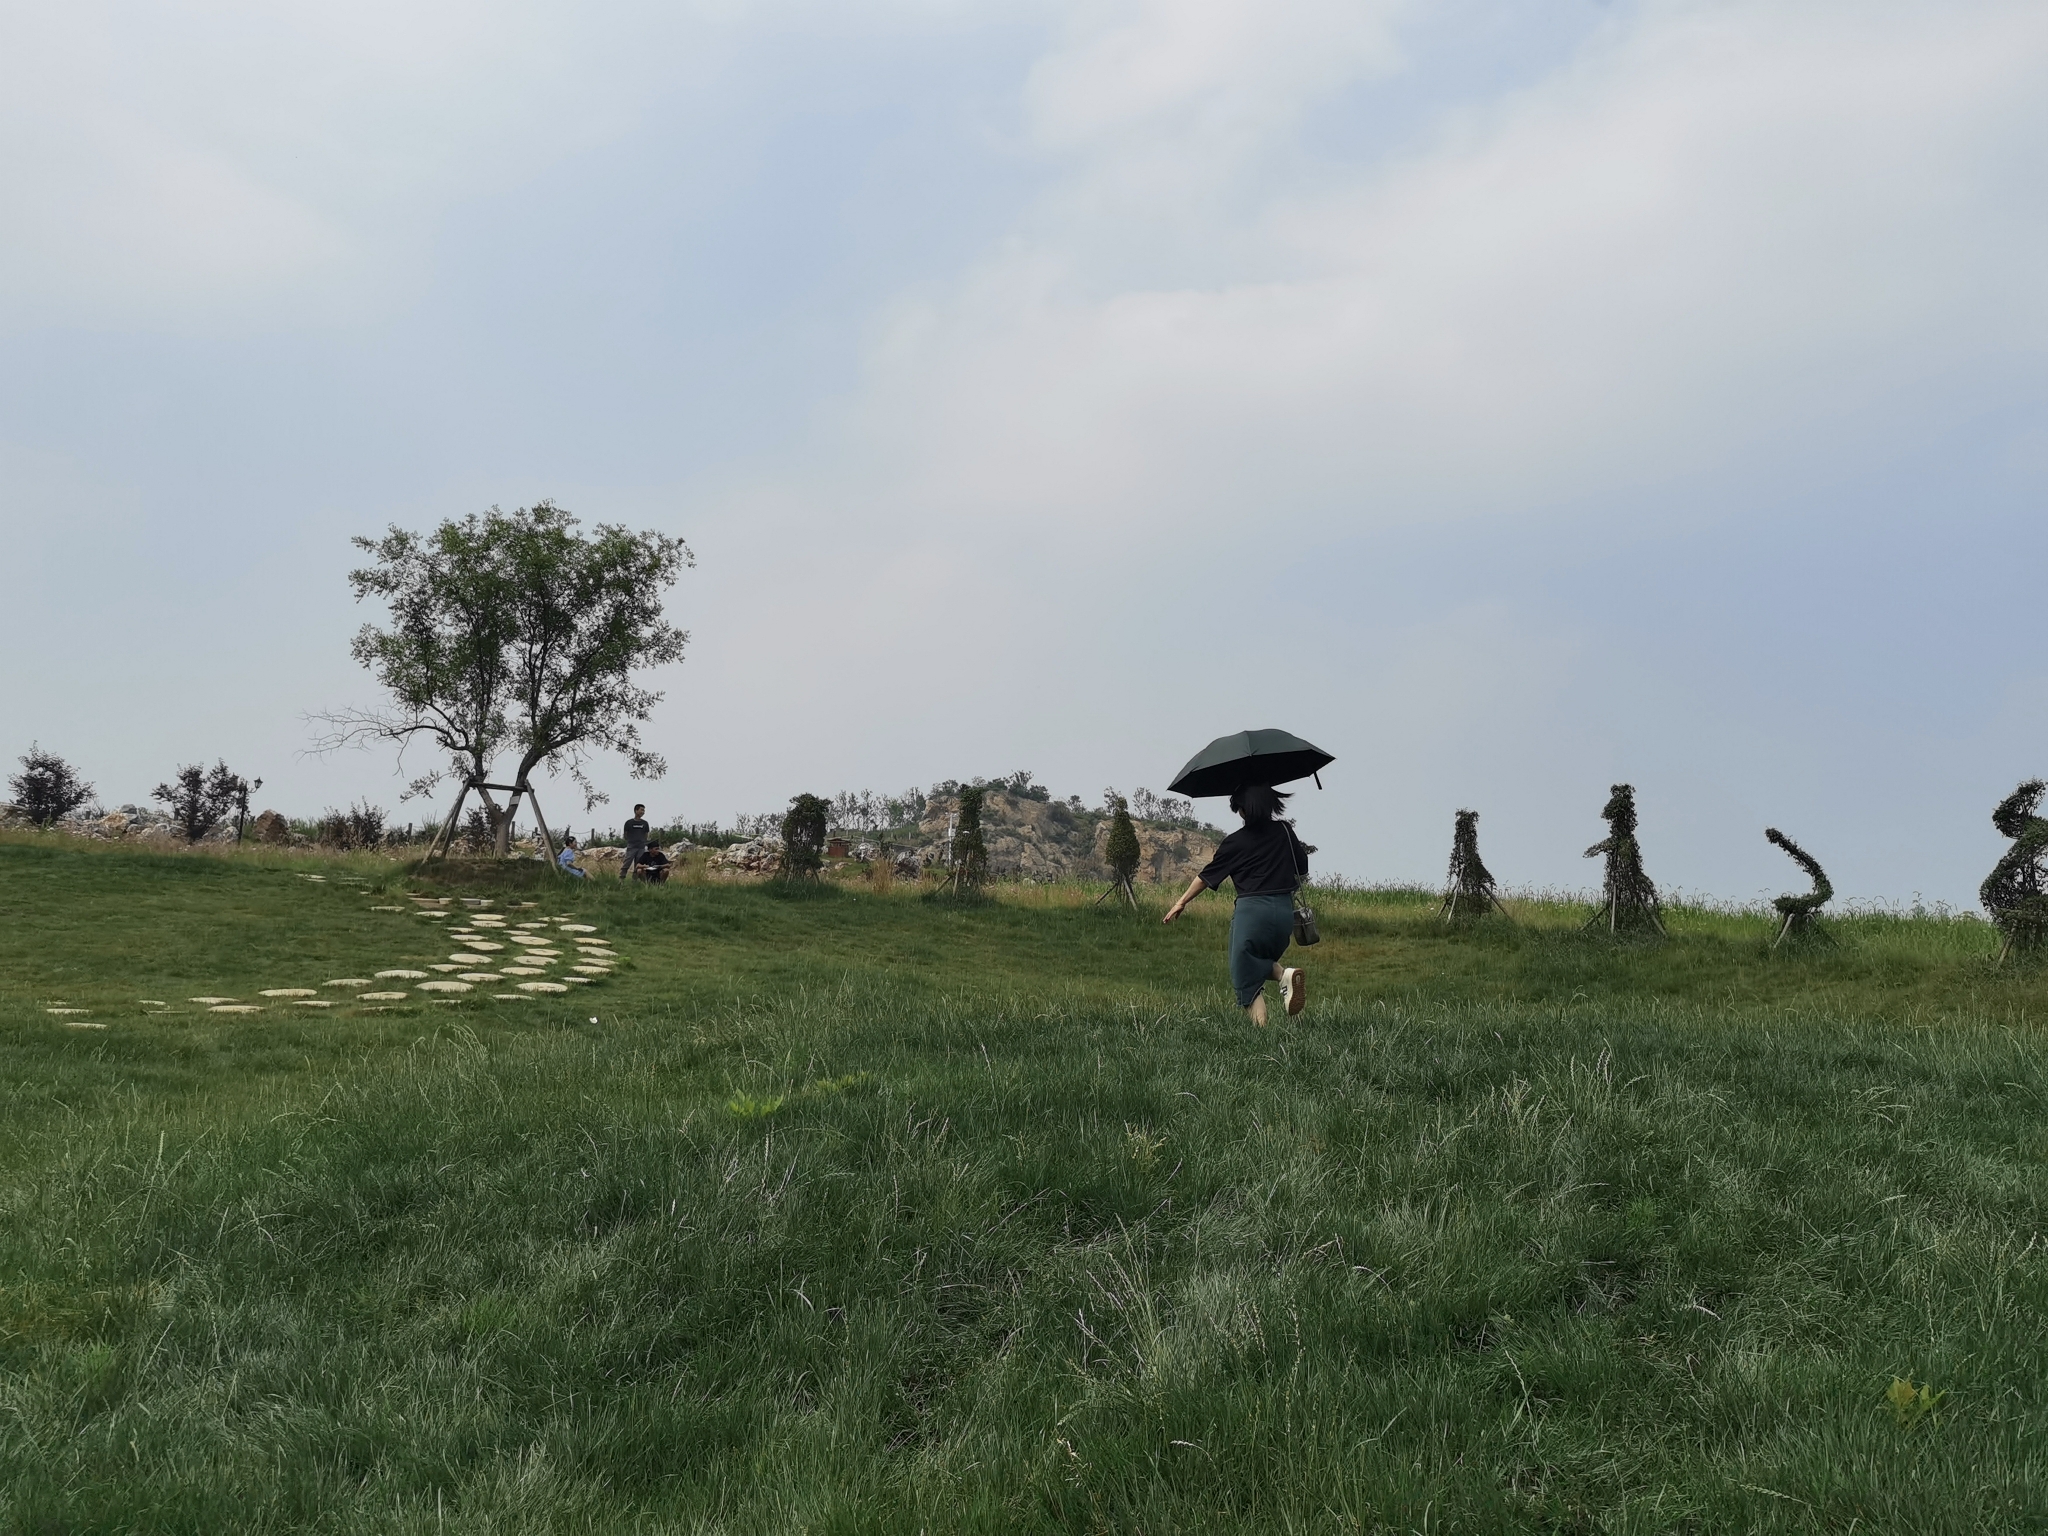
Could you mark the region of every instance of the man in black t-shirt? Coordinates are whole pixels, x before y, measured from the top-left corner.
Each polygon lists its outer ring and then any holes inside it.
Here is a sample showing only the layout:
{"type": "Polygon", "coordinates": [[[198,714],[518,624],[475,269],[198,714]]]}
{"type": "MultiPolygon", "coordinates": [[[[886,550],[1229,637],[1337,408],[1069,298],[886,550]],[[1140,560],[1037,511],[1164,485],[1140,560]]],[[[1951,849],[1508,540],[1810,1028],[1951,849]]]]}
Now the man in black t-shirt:
{"type": "Polygon", "coordinates": [[[623,830],[625,849],[620,868],[620,879],[628,879],[650,841],[650,830],[648,822],[644,818],[645,804],[635,804],[633,817],[624,824],[623,830]]]}

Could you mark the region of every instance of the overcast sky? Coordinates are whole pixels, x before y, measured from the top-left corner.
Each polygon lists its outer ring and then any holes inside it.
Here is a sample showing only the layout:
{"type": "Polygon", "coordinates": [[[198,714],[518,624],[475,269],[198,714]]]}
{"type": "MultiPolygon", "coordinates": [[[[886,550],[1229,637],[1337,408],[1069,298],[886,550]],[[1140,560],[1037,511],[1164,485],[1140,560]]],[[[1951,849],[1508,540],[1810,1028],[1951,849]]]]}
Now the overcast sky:
{"type": "Polygon", "coordinates": [[[79,763],[107,805],[140,800],[180,763],[224,757],[293,815],[366,796],[395,807],[403,780],[390,753],[309,758],[310,712],[376,697],[350,659],[349,536],[552,497],[583,517],[682,533],[700,557],[668,605],[694,638],[649,732],[672,771],[644,790],[606,765],[613,804],[590,816],[561,780],[554,817],[613,825],[637,795],[665,820],[776,808],[790,795],[1032,769],[1059,794],[1164,783],[1212,735],[1271,724],[1306,734],[1340,759],[1296,805],[1323,867],[1363,880],[1440,878],[1456,808],[1480,810],[1482,850],[1506,883],[1584,886],[1609,783],[1637,784],[1648,870],[1664,886],[1741,899],[1801,885],[1763,827],[1801,839],[1854,897],[1967,903],[2002,846],[1988,813],[2021,777],[2048,772],[2048,5],[1877,0],[1131,0],[699,0],[695,3],[367,0],[341,5],[0,3],[0,470],[5,482],[0,757],[40,742],[79,763]]]}

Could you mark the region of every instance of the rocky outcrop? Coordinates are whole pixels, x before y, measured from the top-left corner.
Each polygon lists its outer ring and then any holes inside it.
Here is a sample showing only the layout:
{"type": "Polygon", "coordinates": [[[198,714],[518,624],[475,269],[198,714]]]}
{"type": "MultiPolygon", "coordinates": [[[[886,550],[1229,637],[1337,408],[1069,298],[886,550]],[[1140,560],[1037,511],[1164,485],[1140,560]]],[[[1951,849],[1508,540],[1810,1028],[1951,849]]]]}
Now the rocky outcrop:
{"type": "MultiPolygon", "coordinates": [[[[185,846],[186,839],[177,823],[161,809],[127,805],[109,813],[97,807],[76,812],[57,821],[51,830],[75,837],[166,846],[185,846]]],[[[215,845],[235,842],[235,824],[232,818],[215,827],[200,840],[202,844],[215,845]]],[[[0,827],[28,827],[34,825],[17,806],[0,804],[0,827]]],[[[283,840],[304,841],[292,838],[281,816],[268,812],[284,830],[283,840]]]]}
{"type": "Polygon", "coordinates": [[[772,874],[780,869],[782,848],[779,839],[759,838],[731,846],[712,856],[705,867],[712,871],[722,873],[772,874]]]}
{"type": "MultiPolygon", "coordinates": [[[[1037,800],[991,787],[983,802],[982,829],[992,877],[1039,882],[1068,880],[1107,881],[1111,874],[1103,852],[1111,824],[1108,817],[1061,802],[1037,800]]],[[[1215,833],[1188,825],[1138,821],[1135,825],[1141,848],[1137,879],[1168,884],[1185,882],[1212,857],[1220,837],[1215,833]]],[[[943,865],[948,822],[957,813],[957,798],[942,795],[932,800],[918,829],[924,845],[917,851],[926,866],[943,865]]]]}
{"type": "Polygon", "coordinates": [[[249,823],[248,832],[258,841],[271,844],[282,844],[290,841],[291,831],[287,819],[274,810],[266,809],[249,823]]]}

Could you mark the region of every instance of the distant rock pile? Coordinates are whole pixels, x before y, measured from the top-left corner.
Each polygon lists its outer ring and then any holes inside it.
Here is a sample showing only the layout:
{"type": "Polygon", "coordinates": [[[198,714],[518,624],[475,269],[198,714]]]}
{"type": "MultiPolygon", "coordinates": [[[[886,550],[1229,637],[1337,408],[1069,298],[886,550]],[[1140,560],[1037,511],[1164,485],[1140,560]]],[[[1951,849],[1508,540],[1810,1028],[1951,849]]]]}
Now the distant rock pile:
{"type": "MultiPolygon", "coordinates": [[[[76,812],[57,821],[53,829],[67,835],[103,841],[128,841],[183,846],[185,839],[172,818],[160,809],[125,805],[109,813],[98,807],[76,812]]],[[[26,813],[13,804],[0,805],[0,827],[21,828],[33,825],[26,813]]],[[[232,819],[217,827],[200,841],[207,844],[232,843],[236,834],[232,819]]]]}
{"type": "MultiPolygon", "coordinates": [[[[1111,827],[1110,817],[1065,803],[1033,798],[991,786],[985,792],[981,827],[991,879],[1037,882],[1109,880],[1111,871],[1104,850],[1111,827]]],[[[945,867],[948,826],[957,811],[957,797],[939,794],[928,803],[911,847],[864,842],[850,846],[835,838],[828,851],[828,868],[841,857],[868,864],[887,855],[898,878],[917,879],[927,869],[945,867]]],[[[1138,879],[1172,884],[1185,881],[1211,859],[1219,839],[1215,833],[1183,824],[1136,822],[1139,845],[1138,879]]],[[[710,872],[734,875],[767,875],[779,872],[781,857],[780,839],[763,837],[730,846],[707,861],[710,872]]]]}
{"type": "MultiPolygon", "coordinates": [[[[1071,880],[1107,882],[1113,877],[1105,849],[1112,825],[1111,817],[1058,801],[1035,799],[990,786],[983,801],[982,828],[991,878],[1038,882],[1071,880]]],[[[1220,837],[1197,826],[1134,820],[1140,847],[1135,879],[1157,883],[1179,883],[1188,880],[1213,857],[1220,837]]],[[[958,805],[952,796],[934,796],[918,829],[924,843],[917,852],[926,864],[943,861],[947,826],[958,805]]]]}

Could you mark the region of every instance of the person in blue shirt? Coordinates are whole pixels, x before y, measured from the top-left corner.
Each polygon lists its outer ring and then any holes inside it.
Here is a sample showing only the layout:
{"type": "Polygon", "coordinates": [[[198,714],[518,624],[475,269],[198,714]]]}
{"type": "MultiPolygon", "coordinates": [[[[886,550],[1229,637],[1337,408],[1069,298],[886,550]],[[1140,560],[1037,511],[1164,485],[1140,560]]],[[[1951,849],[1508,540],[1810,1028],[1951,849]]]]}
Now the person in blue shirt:
{"type": "Polygon", "coordinates": [[[571,835],[564,838],[563,845],[556,858],[557,866],[564,872],[577,878],[587,878],[587,873],[575,863],[579,851],[576,839],[571,835]]]}

